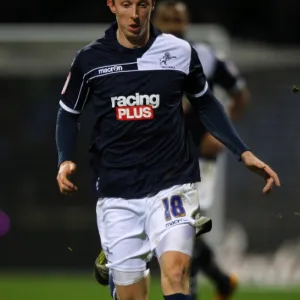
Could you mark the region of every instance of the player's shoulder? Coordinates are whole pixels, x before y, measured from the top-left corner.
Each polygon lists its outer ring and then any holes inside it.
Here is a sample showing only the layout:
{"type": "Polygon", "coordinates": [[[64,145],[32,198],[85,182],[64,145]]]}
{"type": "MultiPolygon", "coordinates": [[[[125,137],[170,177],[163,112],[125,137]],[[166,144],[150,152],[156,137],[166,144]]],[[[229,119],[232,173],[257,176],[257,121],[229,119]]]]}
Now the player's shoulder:
{"type": "Polygon", "coordinates": [[[192,50],[191,46],[189,43],[170,34],[161,33],[156,37],[154,42],[147,52],[141,57],[146,61],[151,61],[151,64],[155,64],[160,69],[166,69],[179,71],[187,74],[189,73],[192,54],[191,56],[192,50]]]}
{"type": "Polygon", "coordinates": [[[100,51],[105,51],[104,38],[101,38],[94,41],[93,41],[81,48],[77,51],[77,55],[81,58],[83,58],[94,54],[100,51]]]}
{"type": "Polygon", "coordinates": [[[156,43],[162,45],[162,48],[168,47],[166,48],[172,48],[177,49],[183,53],[191,54],[191,47],[190,43],[171,34],[161,33],[156,39],[156,43]]]}
{"type": "Polygon", "coordinates": [[[169,42],[169,43],[177,45],[179,47],[189,48],[191,47],[190,43],[183,39],[177,37],[171,34],[163,33],[156,38],[160,39],[165,42],[169,42]]]}
{"type": "Polygon", "coordinates": [[[104,38],[100,38],[90,43],[79,49],[76,53],[73,63],[75,62],[78,65],[84,70],[93,67],[95,63],[96,64],[102,63],[105,64],[105,57],[106,59],[109,52],[106,48],[104,44],[104,38]]]}

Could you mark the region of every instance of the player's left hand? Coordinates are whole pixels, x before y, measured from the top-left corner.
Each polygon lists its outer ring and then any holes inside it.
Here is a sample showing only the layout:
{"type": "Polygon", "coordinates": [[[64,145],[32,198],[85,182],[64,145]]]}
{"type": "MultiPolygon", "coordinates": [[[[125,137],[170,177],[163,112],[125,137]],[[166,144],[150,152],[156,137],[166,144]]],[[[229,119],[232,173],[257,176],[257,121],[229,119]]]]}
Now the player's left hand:
{"type": "Polygon", "coordinates": [[[243,161],[247,168],[259,175],[263,177],[265,179],[266,183],[265,187],[263,189],[263,193],[269,193],[272,189],[274,185],[279,187],[280,185],[280,181],[278,176],[276,172],[273,170],[266,164],[262,161],[257,158],[252,152],[248,151],[245,151],[241,156],[242,161],[243,161]]]}

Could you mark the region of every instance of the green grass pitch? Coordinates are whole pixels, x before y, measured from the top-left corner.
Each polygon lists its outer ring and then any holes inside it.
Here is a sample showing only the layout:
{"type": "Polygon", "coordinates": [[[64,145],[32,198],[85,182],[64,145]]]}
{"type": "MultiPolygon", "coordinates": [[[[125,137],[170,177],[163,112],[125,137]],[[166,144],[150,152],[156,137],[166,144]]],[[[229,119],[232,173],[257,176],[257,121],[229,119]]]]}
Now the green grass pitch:
{"type": "MultiPolygon", "coordinates": [[[[91,275],[81,274],[82,275],[26,274],[0,273],[0,299],[4,300],[89,300],[99,299],[100,300],[110,300],[108,289],[101,287],[96,283],[91,275]]],[[[264,289],[260,288],[240,287],[232,300],[295,300],[300,299],[300,289],[282,289],[278,288],[274,289],[270,288],[264,289]]],[[[158,279],[153,279],[151,285],[150,300],[156,300],[163,299],[162,297],[158,279]]],[[[213,289],[209,286],[205,285],[200,290],[200,296],[201,300],[207,300],[214,299],[213,289]]]]}

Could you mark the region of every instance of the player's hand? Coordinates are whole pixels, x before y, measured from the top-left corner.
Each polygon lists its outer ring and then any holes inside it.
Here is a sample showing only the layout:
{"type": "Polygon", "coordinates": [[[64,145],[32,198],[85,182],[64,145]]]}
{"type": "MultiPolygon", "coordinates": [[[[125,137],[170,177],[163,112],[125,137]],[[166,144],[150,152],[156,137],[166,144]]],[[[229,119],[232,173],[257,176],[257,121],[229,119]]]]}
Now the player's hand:
{"type": "Polygon", "coordinates": [[[57,177],[57,180],[61,194],[70,195],[77,191],[78,188],[70,181],[69,177],[75,173],[77,168],[76,164],[70,161],[65,161],[60,165],[57,177]]]}
{"type": "Polygon", "coordinates": [[[263,177],[265,179],[266,183],[265,187],[263,189],[263,193],[269,193],[272,189],[274,185],[279,187],[280,185],[280,181],[275,171],[273,170],[266,164],[262,161],[257,158],[252,152],[248,151],[245,151],[241,156],[242,161],[243,161],[247,168],[259,175],[263,177]]]}

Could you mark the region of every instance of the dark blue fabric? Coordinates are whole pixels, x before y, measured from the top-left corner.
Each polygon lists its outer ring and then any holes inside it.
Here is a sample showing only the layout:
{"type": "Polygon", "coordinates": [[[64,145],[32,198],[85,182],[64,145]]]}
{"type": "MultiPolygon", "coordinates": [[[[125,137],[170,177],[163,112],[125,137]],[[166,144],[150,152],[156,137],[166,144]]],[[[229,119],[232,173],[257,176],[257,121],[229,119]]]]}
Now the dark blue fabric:
{"type": "Polygon", "coordinates": [[[205,94],[198,98],[193,98],[189,97],[189,99],[192,104],[194,108],[198,113],[199,119],[206,129],[210,133],[221,142],[235,154],[240,159],[241,154],[246,151],[250,149],[240,138],[228,117],[223,107],[215,97],[209,89],[205,94]]]}
{"type": "Polygon", "coordinates": [[[79,130],[78,115],[70,113],[66,111],[61,108],[60,107],[57,114],[56,133],[56,143],[58,154],[58,166],[63,162],[68,160],[72,160],[73,154],[76,144],[77,135],[79,130]]]}

